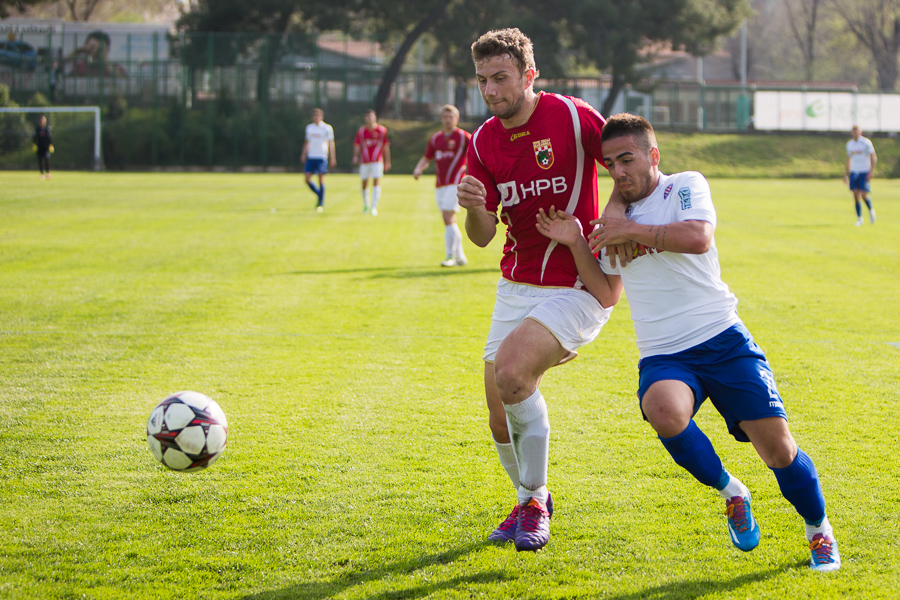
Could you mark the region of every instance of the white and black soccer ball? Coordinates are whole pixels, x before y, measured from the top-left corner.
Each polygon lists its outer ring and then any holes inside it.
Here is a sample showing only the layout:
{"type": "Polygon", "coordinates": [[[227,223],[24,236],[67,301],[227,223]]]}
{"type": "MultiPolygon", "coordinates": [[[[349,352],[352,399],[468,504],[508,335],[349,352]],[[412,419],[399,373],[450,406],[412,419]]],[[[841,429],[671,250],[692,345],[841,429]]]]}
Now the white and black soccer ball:
{"type": "Polygon", "coordinates": [[[190,472],[205,469],[219,458],[226,447],[228,426],[225,414],[216,402],[203,394],[191,391],[183,391],[163,399],[152,411],[147,424],[147,442],[154,457],[167,467],[175,471],[190,472]]]}

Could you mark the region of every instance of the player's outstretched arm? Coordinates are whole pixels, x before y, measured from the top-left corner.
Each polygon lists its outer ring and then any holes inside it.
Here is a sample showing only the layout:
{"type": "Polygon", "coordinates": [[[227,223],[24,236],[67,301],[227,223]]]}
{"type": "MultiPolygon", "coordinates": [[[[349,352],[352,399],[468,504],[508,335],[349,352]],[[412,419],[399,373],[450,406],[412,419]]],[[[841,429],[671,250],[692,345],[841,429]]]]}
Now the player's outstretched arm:
{"type": "Polygon", "coordinates": [[[573,255],[579,275],[588,292],[592,294],[604,308],[608,308],[616,304],[620,298],[623,286],[620,277],[604,273],[584,238],[581,225],[577,218],[563,211],[557,211],[551,206],[549,214],[540,209],[537,215],[536,227],[542,234],[568,247],[573,255]]]}
{"type": "Polygon", "coordinates": [[[709,250],[714,236],[714,227],[710,222],[695,220],[682,221],[659,225],[643,225],[627,219],[602,218],[591,221],[591,225],[599,225],[589,235],[591,249],[596,252],[605,247],[630,241],[656,250],[689,254],[702,254],[709,250]]]}
{"type": "Polygon", "coordinates": [[[496,234],[497,226],[497,217],[486,209],[486,201],[487,195],[486,188],[482,182],[474,177],[467,175],[461,181],[457,188],[457,196],[460,206],[467,210],[465,228],[470,240],[480,247],[486,247],[496,234]]]}
{"type": "Polygon", "coordinates": [[[413,171],[413,177],[417,180],[423,173],[427,169],[431,162],[430,160],[423,156],[419,160],[413,171]]]}

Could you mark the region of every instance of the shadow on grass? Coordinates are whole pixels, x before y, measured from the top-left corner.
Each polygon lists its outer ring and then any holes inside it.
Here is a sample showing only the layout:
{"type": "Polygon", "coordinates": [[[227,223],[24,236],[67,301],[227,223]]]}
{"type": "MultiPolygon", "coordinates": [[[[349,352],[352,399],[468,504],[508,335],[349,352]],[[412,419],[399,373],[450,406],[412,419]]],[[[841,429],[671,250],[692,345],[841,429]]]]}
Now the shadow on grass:
{"type": "Polygon", "coordinates": [[[808,568],[807,562],[792,562],[783,566],[748,574],[742,575],[728,579],[722,578],[674,582],[663,585],[655,585],[630,593],[604,597],[608,600],[680,600],[698,598],[713,594],[733,592],[751,584],[764,581],[788,571],[800,568],[808,568]]]}
{"type": "Polygon", "coordinates": [[[409,279],[431,277],[477,275],[488,273],[495,273],[499,276],[500,272],[498,268],[470,268],[466,267],[454,268],[430,267],[407,268],[387,267],[353,268],[325,270],[300,270],[271,274],[276,276],[323,275],[323,276],[357,274],[368,274],[371,279],[385,278],[402,279],[409,279]]]}
{"type": "MultiPolygon", "coordinates": [[[[349,588],[395,576],[410,575],[421,569],[432,566],[450,564],[463,556],[486,546],[487,542],[480,542],[435,554],[383,564],[373,568],[362,568],[345,572],[331,580],[297,584],[286,588],[245,596],[242,600],[278,600],[282,599],[313,600],[324,600],[340,594],[349,588]]],[[[368,600],[407,599],[414,599],[426,597],[442,590],[451,590],[473,584],[490,584],[510,579],[509,575],[499,570],[481,572],[440,581],[436,581],[400,590],[394,589],[366,596],[368,600]]]]}

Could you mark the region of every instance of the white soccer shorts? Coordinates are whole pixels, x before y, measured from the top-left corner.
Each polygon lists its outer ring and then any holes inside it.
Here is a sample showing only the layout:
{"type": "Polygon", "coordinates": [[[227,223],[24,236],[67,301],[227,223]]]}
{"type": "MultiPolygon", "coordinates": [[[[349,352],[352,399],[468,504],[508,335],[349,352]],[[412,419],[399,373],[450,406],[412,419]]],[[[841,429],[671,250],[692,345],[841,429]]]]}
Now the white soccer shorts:
{"type": "Polygon", "coordinates": [[[383,178],[384,168],[383,162],[378,162],[366,163],[362,163],[359,170],[360,178],[364,180],[369,178],[378,179],[383,178]]]}
{"type": "Polygon", "coordinates": [[[438,208],[442,211],[452,211],[458,213],[460,212],[460,208],[457,197],[457,185],[453,184],[439,187],[435,189],[435,195],[438,208]]]}
{"type": "Polygon", "coordinates": [[[567,362],[577,356],[577,349],[595,339],[610,316],[613,307],[605,308],[587,291],[570,288],[546,288],[516,283],[501,278],[497,286],[497,296],[490,330],[484,352],[484,361],[493,362],[502,341],[526,318],[534,319],[546,327],[569,353],[559,364],[567,362]]]}

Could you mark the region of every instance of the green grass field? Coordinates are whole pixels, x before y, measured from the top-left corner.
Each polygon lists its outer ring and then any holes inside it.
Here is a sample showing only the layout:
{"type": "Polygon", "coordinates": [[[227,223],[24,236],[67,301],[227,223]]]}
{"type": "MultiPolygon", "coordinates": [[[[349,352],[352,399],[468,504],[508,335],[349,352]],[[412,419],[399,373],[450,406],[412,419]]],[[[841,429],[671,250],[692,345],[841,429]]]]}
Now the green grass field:
{"type": "Polygon", "coordinates": [[[712,180],[724,278],[740,298],[740,313],[771,361],[799,443],[816,461],[845,565],[835,574],[812,573],[801,520],[781,496],[774,478],[749,445],[734,442],[709,404],[697,416],[729,468],[751,488],[763,538],[759,549],[744,555],[729,542],[721,499],[675,466],[637,410],[635,337],[624,297],[600,337],[571,364],[549,371],[542,386],[553,424],[550,482],[556,504],[551,543],[537,555],[486,545],[483,538],[509,511],[515,497],[490,440],[483,403],[481,353],[492,309],[501,243],[480,250],[467,242],[468,267],[442,270],[443,232],[429,179],[388,176],[378,218],[363,216],[356,176],[329,175],[327,210],[318,215],[299,175],[55,173],[52,181],[40,182],[35,172],[4,172],[0,212],[0,597],[10,599],[100,598],[269,599],[544,599],[897,598],[900,594],[899,422],[900,418],[900,180],[874,181],[878,224],[855,227],[850,194],[838,180],[712,180]],[[229,417],[229,447],[213,468],[198,474],[171,473],[153,459],[145,441],[145,421],[159,399],[182,389],[198,390],[218,401],[229,417]]]}

